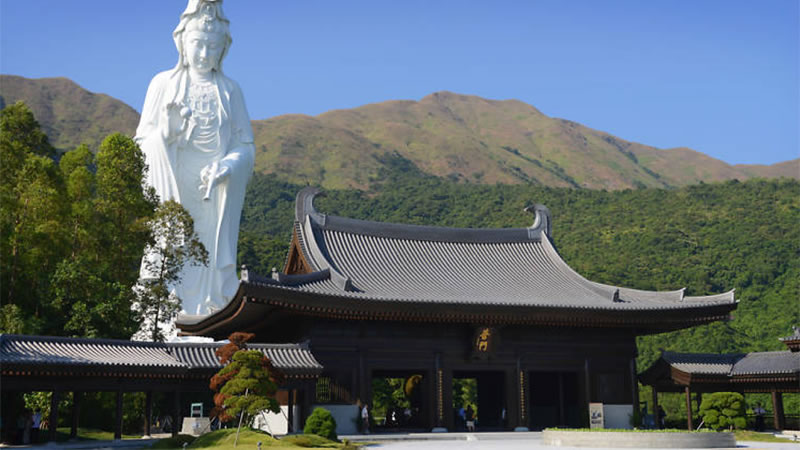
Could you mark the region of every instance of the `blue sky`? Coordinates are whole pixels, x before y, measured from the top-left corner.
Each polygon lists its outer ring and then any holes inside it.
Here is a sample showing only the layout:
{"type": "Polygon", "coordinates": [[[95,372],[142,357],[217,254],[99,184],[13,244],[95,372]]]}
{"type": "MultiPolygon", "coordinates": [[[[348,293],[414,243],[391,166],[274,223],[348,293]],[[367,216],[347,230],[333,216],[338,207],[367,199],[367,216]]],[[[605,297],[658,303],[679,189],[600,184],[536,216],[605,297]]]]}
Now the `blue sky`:
{"type": "MultiPolygon", "coordinates": [[[[798,59],[800,51],[800,3],[796,0],[659,0],[655,1],[505,0],[290,0],[227,0],[224,9],[232,23],[233,44],[224,71],[242,85],[253,120],[289,113],[315,114],[393,99],[419,99],[440,89],[494,99],[519,99],[536,107],[547,115],[569,119],[626,139],[662,148],[686,146],[731,163],[769,164],[800,157],[800,78],[798,59]]],[[[66,76],[90,91],[110,94],[140,111],[150,77],[175,65],[177,54],[170,36],[187,1],[183,0],[0,0],[0,72],[31,78],[66,76]]]]}

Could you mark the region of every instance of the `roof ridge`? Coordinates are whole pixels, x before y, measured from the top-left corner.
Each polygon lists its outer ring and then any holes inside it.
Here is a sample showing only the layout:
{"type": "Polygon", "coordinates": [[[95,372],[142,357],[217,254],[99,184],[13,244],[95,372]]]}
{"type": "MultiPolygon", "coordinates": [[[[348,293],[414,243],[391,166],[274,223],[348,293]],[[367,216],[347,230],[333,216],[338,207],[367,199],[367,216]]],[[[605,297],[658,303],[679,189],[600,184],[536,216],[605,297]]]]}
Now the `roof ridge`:
{"type": "Polygon", "coordinates": [[[0,334],[0,342],[5,341],[23,341],[46,342],[81,343],[91,339],[91,343],[113,345],[130,345],[144,347],[150,347],[157,348],[162,347],[166,344],[162,342],[146,341],[140,341],[105,338],[75,337],[61,336],[33,335],[12,334],[0,334]]]}

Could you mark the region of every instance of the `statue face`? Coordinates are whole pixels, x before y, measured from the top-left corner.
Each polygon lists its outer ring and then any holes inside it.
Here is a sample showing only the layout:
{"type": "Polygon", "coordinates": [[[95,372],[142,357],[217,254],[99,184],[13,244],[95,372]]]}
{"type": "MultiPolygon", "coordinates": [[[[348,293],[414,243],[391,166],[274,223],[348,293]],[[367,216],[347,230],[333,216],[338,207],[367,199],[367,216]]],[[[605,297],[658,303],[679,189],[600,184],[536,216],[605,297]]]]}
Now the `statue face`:
{"type": "Polygon", "coordinates": [[[201,74],[205,74],[217,68],[221,56],[224,49],[223,34],[217,33],[195,30],[186,33],[184,46],[185,58],[190,68],[201,74]]]}

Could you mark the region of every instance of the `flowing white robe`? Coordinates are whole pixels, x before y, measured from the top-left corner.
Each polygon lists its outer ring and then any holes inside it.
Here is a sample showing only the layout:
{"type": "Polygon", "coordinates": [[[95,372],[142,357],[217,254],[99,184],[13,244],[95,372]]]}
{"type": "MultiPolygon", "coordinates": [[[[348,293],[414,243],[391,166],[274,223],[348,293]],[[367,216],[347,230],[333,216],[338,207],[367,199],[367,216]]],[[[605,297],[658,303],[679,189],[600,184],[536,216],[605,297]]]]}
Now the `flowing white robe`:
{"type": "MultiPolygon", "coordinates": [[[[221,308],[233,297],[238,287],[236,272],[237,245],[241,213],[247,183],[253,171],[255,149],[252,129],[242,93],[237,83],[216,71],[213,82],[216,87],[218,124],[218,149],[201,151],[190,138],[185,146],[180,138],[169,145],[163,137],[168,124],[164,110],[169,103],[183,104],[188,90],[188,72],[184,69],[174,69],[157,74],[150,83],[135,139],[143,151],[148,167],[147,184],[154,187],[162,202],[171,199],[178,202],[189,211],[195,222],[195,229],[209,254],[208,267],[186,265],[182,272],[181,281],[171,289],[182,300],[182,312],[186,314],[207,315],[221,308]],[[207,201],[202,200],[205,192],[197,188],[202,184],[199,170],[216,161],[223,167],[229,167],[229,175],[211,191],[211,198],[207,201]]],[[[145,279],[154,277],[143,266],[140,276],[145,279]]]]}

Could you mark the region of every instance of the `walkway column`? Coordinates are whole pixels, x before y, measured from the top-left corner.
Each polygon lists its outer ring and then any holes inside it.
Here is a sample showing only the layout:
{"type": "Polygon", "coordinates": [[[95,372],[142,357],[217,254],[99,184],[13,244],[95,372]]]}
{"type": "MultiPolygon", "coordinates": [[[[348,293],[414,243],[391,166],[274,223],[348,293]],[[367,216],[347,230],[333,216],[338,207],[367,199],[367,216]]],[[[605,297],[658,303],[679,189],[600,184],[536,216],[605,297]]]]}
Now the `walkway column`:
{"type": "Polygon", "coordinates": [[[51,442],[55,442],[56,440],[58,420],[58,406],[60,398],[60,393],[57,389],[52,392],[50,408],[49,428],[48,432],[49,436],[48,440],[51,442]]]}
{"type": "Polygon", "coordinates": [[[83,394],[82,392],[78,391],[74,391],[73,394],[72,419],[70,435],[70,440],[74,440],[77,439],[77,433],[79,424],[80,410],[80,406],[83,394]]]}
{"type": "Polygon", "coordinates": [[[368,398],[368,385],[372,383],[368,376],[367,371],[364,353],[363,349],[359,349],[358,370],[359,385],[359,389],[357,394],[361,400],[365,404],[369,404],[370,412],[374,406],[368,398]]]}
{"type": "Polygon", "coordinates": [[[773,390],[772,393],[773,413],[774,427],[776,430],[781,431],[784,429],[784,415],[782,398],[782,394],[776,390],[773,390]]]}
{"type": "Polygon", "coordinates": [[[687,426],[689,431],[693,430],[692,410],[691,405],[691,392],[689,386],[686,386],[685,389],[686,400],[687,416],[687,426]]]}
{"type": "Polygon", "coordinates": [[[152,408],[153,391],[147,391],[146,393],[144,419],[145,420],[144,427],[144,437],[149,437],[151,434],[152,408]]]}
{"type": "Polygon", "coordinates": [[[661,423],[659,415],[658,398],[658,393],[657,389],[654,384],[652,387],[652,403],[653,413],[655,428],[660,429],[661,427],[661,423]]]}
{"type": "Polygon", "coordinates": [[[566,424],[565,406],[564,401],[565,397],[564,393],[563,378],[563,372],[559,372],[557,376],[558,378],[558,385],[559,407],[559,426],[565,426],[566,424]]]}
{"type": "Polygon", "coordinates": [[[632,405],[634,409],[634,417],[638,415],[640,418],[641,423],[635,424],[633,425],[636,427],[640,426],[644,419],[641,414],[641,411],[639,399],[638,380],[636,366],[636,361],[635,357],[631,359],[629,365],[630,367],[631,385],[632,405]]]}
{"type": "Polygon", "coordinates": [[[116,393],[116,420],[115,429],[114,440],[122,440],[122,428],[123,404],[123,393],[120,389],[116,393]]]}
{"type": "Polygon", "coordinates": [[[293,433],[294,431],[294,389],[289,389],[288,392],[287,401],[288,415],[287,422],[288,420],[287,427],[287,433],[293,433]]]}
{"type": "Polygon", "coordinates": [[[182,425],[181,420],[180,397],[180,393],[176,390],[173,395],[172,421],[172,437],[177,437],[179,433],[180,429],[182,425]]]}

